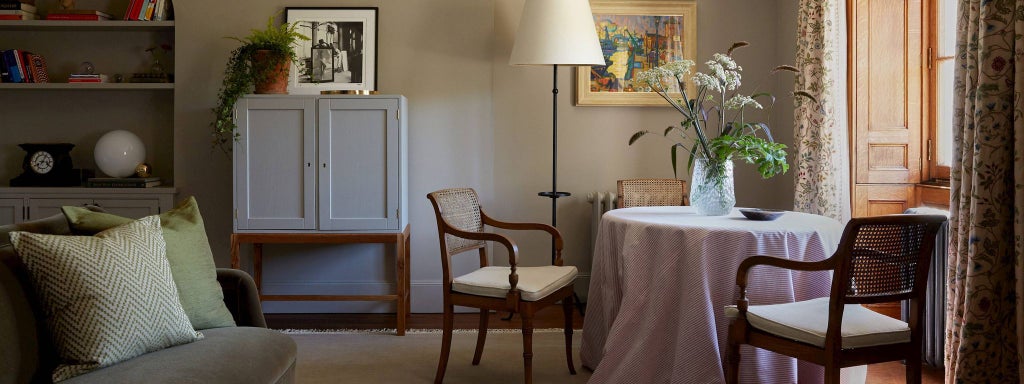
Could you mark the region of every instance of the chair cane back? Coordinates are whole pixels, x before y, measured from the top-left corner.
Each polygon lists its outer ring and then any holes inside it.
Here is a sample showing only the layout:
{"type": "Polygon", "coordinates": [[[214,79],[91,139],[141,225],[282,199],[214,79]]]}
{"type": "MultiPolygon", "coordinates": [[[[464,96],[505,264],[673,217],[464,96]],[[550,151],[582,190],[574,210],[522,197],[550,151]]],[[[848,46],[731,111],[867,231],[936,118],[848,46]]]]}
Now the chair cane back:
{"type": "Polygon", "coordinates": [[[686,188],[686,180],[673,179],[640,178],[618,180],[617,184],[618,196],[618,208],[623,208],[643,206],[674,206],[689,205],[689,198],[686,188]]]}

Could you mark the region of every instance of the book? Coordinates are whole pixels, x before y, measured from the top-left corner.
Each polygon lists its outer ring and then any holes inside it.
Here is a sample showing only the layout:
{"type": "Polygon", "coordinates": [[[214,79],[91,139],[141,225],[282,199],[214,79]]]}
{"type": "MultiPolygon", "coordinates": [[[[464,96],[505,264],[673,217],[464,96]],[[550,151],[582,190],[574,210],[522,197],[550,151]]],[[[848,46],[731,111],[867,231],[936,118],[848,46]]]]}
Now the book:
{"type": "Polygon", "coordinates": [[[159,21],[167,20],[166,13],[167,15],[167,7],[170,0],[157,0],[156,6],[154,12],[152,20],[159,21]]]}
{"type": "MultiPolygon", "coordinates": [[[[14,83],[20,83],[24,82],[24,77],[18,56],[17,50],[12,49],[10,50],[6,50],[1,53],[3,61],[3,65],[7,68],[9,82],[14,83]]],[[[7,82],[8,78],[4,80],[7,82]]]]}
{"type": "Polygon", "coordinates": [[[38,16],[35,14],[16,15],[14,14],[0,14],[0,20],[8,21],[13,20],[37,20],[38,16]]]}
{"type": "Polygon", "coordinates": [[[28,56],[28,65],[32,74],[33,81],[37,83],[48,83],[49,81],[46,64],[44,58],[40,55],[29,53],[28,56]]]}
{"type": "Polygon", "coordinates": [[[156,0],[147,0],[147,8],[145,12],[145,15],[144,20],[148,20],[146,21],[152,20],[153,14],[155,10],[156,2],[156,0]]]}
{"type": "Polygon", "coordinates": [[[135,20],[141,6],[142,0],[131,0],[131,1],[125,13],[124,20],[135,20]]]}
{"type": "Polygon", "coordinates": [[[108,82],[108,77],[104,74],[91,74],[87,75],[79,74],[70,74],[68,81],[70,83],[104,83],[108,82]]]}
{"type": "Polygon", "coordinates": [[[64,13],[58,14],[51,14],[46,15],[46,20],[68,20],[85,21],[89,21],[110,20],[110,17],[96,14],[68,14],[64,13]]]}
{"type": "Polygon", "coordinates": [[[134,20],[146,21],[145,16],[148,9],[148,5],[151,0],[142,0],[137,14],[134,16],[134,20]]]}
{"type": "Polygon", "coordinates": [[[124,188],[142,188],[155,187],[161,185],[161,181],[159,177],[149,177],[145,178],[88,178],[86,182],[86,187],[124,188]]]}
{"type": "Polygon", "coordinates": [[[26,83],[31,83],[35,82],[33,78],[31,69],[31,65],[29,61],[29,55],[31,55],[31,52],[23,51],[17,51],[16,54],[18,54],[20,59],[21,70],[24,76],[26,83]]]}
{"type": "Polygon", "coordinates": [[[18,10],[25,11],[31,13],[36,13],[37,11],[34,5],[24,3],[16,1],[4,0],[0,0],[0,10],[18,10]]]}

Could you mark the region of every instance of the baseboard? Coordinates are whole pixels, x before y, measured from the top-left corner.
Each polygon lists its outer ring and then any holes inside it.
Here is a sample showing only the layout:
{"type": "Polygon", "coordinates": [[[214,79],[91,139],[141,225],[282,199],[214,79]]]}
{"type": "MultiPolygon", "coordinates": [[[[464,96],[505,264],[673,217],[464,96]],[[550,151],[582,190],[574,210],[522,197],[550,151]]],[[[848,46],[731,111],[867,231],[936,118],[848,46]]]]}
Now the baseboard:
{"type": "MultiPolygon", "coordinates": [[[[368,281],[364,282],[263,282],[263,293],[285,295],[292,294],[338,294],[369,295],[392,294],[396,288],[394,282],[381,282],[368,281]]],[[[396,309],[394,302],[306,302],[284,301],[263,301],[263,309],[265,313],[394,313],[396,309]]],[[[443,298],[441,294],[441,280],[414,280],[410,282],[411,313],[441,313],[443,306],[443,298]]],[[[590,274],[578,274],[574,289],[582,301],[586,302],[590,279],[590,274]]],[[[475,312],[476,310],[457,307],[457,312],[475,312]]]]}

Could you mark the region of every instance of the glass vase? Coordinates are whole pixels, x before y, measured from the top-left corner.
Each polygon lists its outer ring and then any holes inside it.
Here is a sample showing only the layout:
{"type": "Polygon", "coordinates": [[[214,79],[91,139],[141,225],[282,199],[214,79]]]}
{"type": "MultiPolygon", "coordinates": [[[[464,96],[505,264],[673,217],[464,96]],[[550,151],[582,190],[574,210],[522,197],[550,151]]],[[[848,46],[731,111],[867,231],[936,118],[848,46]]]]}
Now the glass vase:
{"type": "Polygon", "coordinates": [[[692,176],[691,197],[691,205],[695,207],[699,215],[713,216],[726,215],[730,213],[735,204],[734,182],[733,175],[733,160],[719,161],[711,161],[704,159],[695,159],[694,168],[692,176]]]}

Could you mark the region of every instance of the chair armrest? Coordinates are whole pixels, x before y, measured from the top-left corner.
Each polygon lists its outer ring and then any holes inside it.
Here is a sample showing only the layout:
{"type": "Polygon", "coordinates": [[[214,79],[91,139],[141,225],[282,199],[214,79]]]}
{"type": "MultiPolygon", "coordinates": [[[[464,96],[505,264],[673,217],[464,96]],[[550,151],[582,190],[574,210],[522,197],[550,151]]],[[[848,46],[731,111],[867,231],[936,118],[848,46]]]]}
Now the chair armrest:
{"type": "Polygon", "coordinates": [[[495,219],[489,216],[481,210],[483,224],[492,226],[498,228],[512,230],[537,230],[544,231],[550,234],[554,243],[556,255],[555,265],[562,266],[562,259],[561,254],[564,244],[562,236],[558,230],[554,227],[546,224],[540,223],[516,222],[506,222],[495,219]]]}
{"type": "Polygon", "coordinates": [[[746,291],[748,274],[749,270],[755,266],[762,265],[770,266],[792,270],[809,271],[813,271],[830,270],[835,268],[837,259],[833,257],[824,260],[813,262],[798,261],[772,256],[757,255],[748,258],[742,261],[737,271],[736,282],[740,289],[740,297],[737,301],[737,306],[740,311],[740,315],[744,317],[747,307],[746,291]]]}
{"type": "MultiPolygon", "coordinates": [[[[445,233],[459,237],[474,240],[493,241],[501,243],[507,248],[509,257],[510,271],[509,279],[510,285],[510,295],[516,294],[518,281],[517,268],[517,264],[518,248],[516,243],[510,238],[500,234],[485,232],[469,232],[460,230],[449,225],[445,233]]],[[[510,296],[510,301],[514,299],[510,296]]]]}
{"type": "Polygon", "coordinates": [[[226,268],[217,268],[217,279],[223,291],[224,301],[228,309],[232,314],[238,326],[248,326],[266,328],[267,326],[262,310],[258,292],[254,281],[250,275],[242,270],[226,268]]]}

